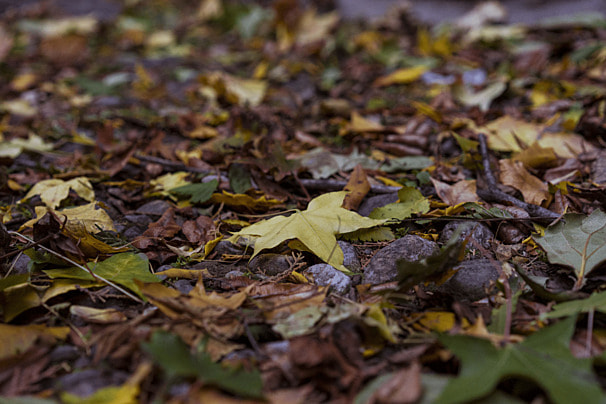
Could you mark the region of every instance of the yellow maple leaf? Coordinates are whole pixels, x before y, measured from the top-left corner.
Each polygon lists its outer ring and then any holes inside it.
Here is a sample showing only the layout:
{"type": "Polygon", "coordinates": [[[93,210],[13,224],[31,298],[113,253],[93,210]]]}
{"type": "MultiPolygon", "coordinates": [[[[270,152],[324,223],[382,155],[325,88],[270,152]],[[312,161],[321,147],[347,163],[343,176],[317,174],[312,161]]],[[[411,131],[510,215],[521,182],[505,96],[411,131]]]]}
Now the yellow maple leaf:
{"type": "Polygon", "coordinates": [[[384,224],[386,220],[371,219],[342,208],[343,200],[347,194],[346,190],[322,195],[312,200],[305,211],[296,210],[294,214],[287,216],[279,216],[256,223],[235,233],[229,240],[234,241],[242,237],[254,240],[254,252],[253,257],[263,250],[275,247],[287,240],[295,239],[304,244],[306,248],[327,263],[344,272],[349,272],[343,264],[343,253],[337,243],[335,235],[372,227],[384,224]]]}
{"type": "Polygon", "coordinates": [[[78,177],[68,181],[64,181],[60,179],[51,179],[42,181],[34,185],[26,195],[20,202],[20,203],[33,197],[39,195],[43,203],[49,208],[54,209],[58,207],[62,201],[68,197],[70,189],[72,190],[82,198],[90,202],[94,200],[95,196],[93,188],[89,180],[85,177],[78,177]]]}

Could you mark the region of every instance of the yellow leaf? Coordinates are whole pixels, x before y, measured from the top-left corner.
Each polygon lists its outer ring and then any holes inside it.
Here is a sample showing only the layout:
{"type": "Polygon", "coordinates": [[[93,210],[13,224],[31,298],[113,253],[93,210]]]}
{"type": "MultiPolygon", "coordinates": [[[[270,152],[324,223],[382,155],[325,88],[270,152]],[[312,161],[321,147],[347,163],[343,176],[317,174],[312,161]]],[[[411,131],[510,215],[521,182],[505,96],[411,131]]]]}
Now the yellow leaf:
{"type": "Polygon", "coordinates": [[[327,263],[344,272],[349,272],[343,264],[343,253],[336,241],[335,234],[348,233],[360,229],[373,227],[383,224],[387,220],[377,220],[368,218],[342,208],[342,204],[347,192],[343,191],[322,195],[312,200],[305,211],[296,210],[294,214],[288,216],[279,216],[253,224],[234,234],[229,240],[234,241],[242,237],[254,240],[254,256],[264,249],[271,249],[288,240],[295,239],[301,242],[312,252],[327,263]]]}
{"type": "Polygon", "coordinates": [[[580,135],[570,132],[563,132],[553,133],[549,132],[542,135],[538,142],[541,147],[547,148],[551,147],[560,158],[577,158],[579,154],[592,152],[596,150],[595,146],[588,142],[580,135]]]}
{"type": "Polygon", "coordinates": [[[2,340],[2,344],[0,344],[0,359],[3,360],[26,351],[40,338],[49,338],[53,340],[58,339],[62,340],[66,338],[69,333],[69,327],[47,327],[43,325],[23,325],[19,326],[15,325],[0,324],[0,337],[2,340]]]}
{"type": "Polygon", "coordinates": [[[394,84],[406,84],[411,83],[417,80],[428,70],[428,66],[415,66],[415,67],[399,69],[388,75],[379,78],[374,82],[374,86],[380,87],[383,86],[388,86],[394,84]]]}
{"type": "MultiPolygon", "coordinates": [[[[67,219],[66,226],[66,230],[76,232],[81,231],[82,225],[86,231],[94,234],[103,231],[116,231],[112,220],[106,212],[95,203],[91,203],[86,205],[60,210],[55,212],[60,219],[67,219]]],[[[53,210],[46,207],[36,205],[35,210],[36,218],[29,221],[24,224],[20,229],[31,227],[47,213],[53,210]]]]}
{"type": "Polygon", "coordinates": [[[349,126],[349,131],[357,133],[382,131],[386,128],[382,124],[372,121],[363,117],[358,113],[354,111],[351,115],[351,122],[349,126]]]}
{"type": "Polygon", "coordinates": [[[165,276],[168,278],[193,279],[199,279],[200,277],[209,276],[208,270],[204,269],[199,270],[178,268],[170,268],[164,271],[155,273],[155,275],[160,276],[165,276]]]}
{"type": "Polygon", "coordinates": [[[526,167],[537,168],[548,168],[556,166],[558,158],[552,147],[546,148],[541,146],[535,142],[528,148],[512,156],[512,160],[521,161],[526,167]]]}
{"type": "Polygon", "coordinates": [[[129,384],[125,384],[121,386],[109,386],[100,389],[88,397],[82,397],[69,393],[61,393],[61,402],[67,404],[137,404],[138,402],[137,397],[139,393],[139,387],[129,384]]]}
{"type": "Polygon", "coordinates": [[[248,208],[254,210],[266,210],[272,207],[283,204],[283,202],[276,199],[267,199],[264,195],[257,198],[252,197],[246,194],[235,194],[224,191],[220,194],[215,192],[210,199],[210,203],[223,203],[229,206],[235,207],[239,206],[248,208]]]}
{"type": "Polygon", "coordinates": [[[500,179],[503,184],[511,186],[519,190],[522,194],[526,202],[537,205],[541,205],[545,201],[550,202],[552,197],[548,190],[548,185],[533,175],[525,169],[523,163],[519,161],[514,161],[510,159],[503,159],[499,161],[500,169],[500,179]]]}
{"type": "Polygon", "coordinates": [[[265,96],[267,89],[267,82],[260,80],[239,78],[222,72],[212,72],[200,77],[200,82],[205,85],[210,86],[217,94],[221,96],[230,103],[243,106],[248,105],[252,107],[259,105],[265,96]]]}
{"type": "Polygon", "coordinates": [[[51,179],[42,181],[34,185],[26,195],[20,202],[20,203],[37,195],[39,195],[43,203],[49,208],[54,209],[58,207],[64,199],[68,197],[70,189],[72,190],[82,198],[90,202],[94,200],[95,196],[93,188],[89,180],[85,177],[79,177],[68,181],[64,181],[60,179],[51,179]]]}
{"type": "Polygon", "coordinates": [[[488,123],[483,127],[478,128],[478,131],[485,133],[488,141],[488,145],[492,150],[501,151],[511,151],[518,152],[535,142],[544,129],[544,126],[515,119],[509,116],[504,116],[488,123]]]}
{"type": "Polygon", "coordinates": [[[320,15],[317,15],[314,9],[308,9],[303,13],[296,31],[294,39],[296,44],[302,46],[315,43],[326,39],[333,27],[335,27],[339,20],[339,16],[337,12],[333,12],[320,15]]]}
{"type": "Polygon", "coordinates": [[[100,309],[91,307],[76,305],[72,305],[70,308],[70,314],[81,318],[90,323],[107,324],[126,321],[127,319],[126,315],[118,310],[109,308],[107,309],[100,309]]]}

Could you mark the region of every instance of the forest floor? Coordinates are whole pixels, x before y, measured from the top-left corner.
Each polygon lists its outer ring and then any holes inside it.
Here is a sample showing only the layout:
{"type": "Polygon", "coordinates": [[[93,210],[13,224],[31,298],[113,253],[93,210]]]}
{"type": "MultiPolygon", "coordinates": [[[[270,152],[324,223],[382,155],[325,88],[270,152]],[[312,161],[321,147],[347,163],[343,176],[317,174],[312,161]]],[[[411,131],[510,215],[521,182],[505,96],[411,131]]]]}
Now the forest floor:
{"type": "Polygon", "coordinates": [[[0,155],[0,402],[45,403],[195,403],[230,402],[323,403],[603,402],[606,398],[606,303],[605,281],[606,241],[606,21],[600,14],[525,25],[507,25],[501,8],[476,8],[471,15],[432,27],[402,9],[371,20],[345,19],[326,1],[98,1],[92,14],[68,1],[12,3],[0,0],[0,155]]]}

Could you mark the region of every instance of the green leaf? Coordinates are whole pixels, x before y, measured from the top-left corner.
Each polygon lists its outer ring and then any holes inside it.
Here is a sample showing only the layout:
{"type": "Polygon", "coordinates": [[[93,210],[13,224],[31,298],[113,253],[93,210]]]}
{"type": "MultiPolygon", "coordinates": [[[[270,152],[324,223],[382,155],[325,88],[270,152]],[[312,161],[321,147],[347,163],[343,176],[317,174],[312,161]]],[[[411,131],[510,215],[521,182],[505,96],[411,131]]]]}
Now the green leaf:
{"type": "Polygon", "coordinates": [[[243,194],[251,188],[252,186],[250,170],[245,166],[241,164],[231,164],[228,171],[228,175],[231,189],[237,194],[243,194]]]}
{"type": "Polygon", "coordinates": [[[592,370],[592,360],[575,358],[570,351],[569,346],[570,339],[574,331],[576,318],[572,317],[563,321],[538,331],[519,344],[509,345],[500,349],[495,347],[490,341],[469,336],[455,335],[443,335],[439,337],[440,342],[453,352],[461,361],[461,370],[459,376],[451,381],[436,401],[436,404],[457,403],[468,402],[485,396],[492,392],[501,380],[514,376],[530,380],[538,384],[554,404],[581,403],[596,403],[603,402],[605,397],[592,370]]]}
{"type": "MultiPolygon", "coordinates": [[[[112,256],[104,261],[96,263],[89,263],[88,267],[92,270],[94,274],[121,285],[131,290],[143,298],[143,296],[135,282],[137,280],[144,282],[160,282],[159,278],[150,272],[148,259],[144,254],[126,253],[121,253],[112,256]]],[[[87,280],[94,280],[92,275],[78,268],[73,267],[69,268],[48,270],[42,271],[52,278],[61,278],[87,280]]]]}
{"type": "Polygon", "coordinates": [[[586,313],[592,311],[597,311],[606,313],[606,292],[601,292],[599,293],[595,293],[585,299],[563,302],[555,305],[551,312],[542,314],[540,318],[542,320],[552,318],[557,318],[567,316],[576,315],[580,313],[586,313]]]}
{"type": "Polygon", "coordinates": [[[407,157],[396,158],[387,160],[387,163],[381,166],[381,170],[388,173],[399,172],[410,170],[418,170],[423,169],[430,166],[434,164],[433,160],[428,157],[422,156],[405,156],[407,157]]]}
{"type": "Polygon", "coordinates": [[[546,252],[550,263],[572,267],[577,277],[577,282],[575,286],[576,291],[583,286],[586,276],[602,262],[606,259],[606,213],[596,209],[591,215],[586,217],[578,214],[568,214],[564,216],[564,222],[559,222],[555,225],[546,229],[544,237],[538,237],[534,239],[546,252]]]}
{"type": "Polygon", "coordinates": [[[182,196],[189,197],[192,203],[203,203],[210,199],[213,193],[216,189],[218,185],[218,180],[212,180],[207,182],[201,183],[190,184],[170,189],[169,192],[182,196]]]}
{"type": "Polygon", "coordinates": [[[368,217],[375,219],[395,219],[402,220],[410,217],[415,213],[420,213],[422,214],[428,212],[430,208],[429,201],[416,188],[410,187],[403,187],[398,192],[399,202],[389,204],[382,207],[375,208],[368,217]]]}
{"type": "Polygon", "coordinates": [[[212,385],[234,394],[245,397],[256,398],[262,398],[262,380],[259,371],[247,371],[241,368],[228,368],[214,362],[207,353],[203,352],[192,354],[187,346],[178,336],[162,331],[158,331],[153,334],[150,342],[142,344],[144,350],[148,352],[157,363],[167,372],[169,376],[196,377],[206,384],[212,385]]]}

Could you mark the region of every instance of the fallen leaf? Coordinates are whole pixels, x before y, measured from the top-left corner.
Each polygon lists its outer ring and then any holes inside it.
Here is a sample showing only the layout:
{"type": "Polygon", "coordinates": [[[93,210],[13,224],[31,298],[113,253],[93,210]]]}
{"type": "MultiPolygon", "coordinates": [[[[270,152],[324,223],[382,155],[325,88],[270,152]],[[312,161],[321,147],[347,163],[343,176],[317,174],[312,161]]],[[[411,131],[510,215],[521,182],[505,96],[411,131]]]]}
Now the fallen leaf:
{"type": "Polygon", "coordinates": [[[226,205],[233,207],[244,207],[256,211],[260,210],[263,211],[279,205],[283,205],[283,201],[271,198],[268,198],[264,195],[256,197],[245,194],[235,194],[225,191],[220,194],[215,192],[210,199],[211,203],[219,204],[223,203],[226,205]]]}
{"type": "Polygon", "coordinates": [[[549,191],[547,184],[526,170],[522,162],[509,159],[503,159],[499,161],[500,173],[500,179],[503,184],[511,186],[522,193],[525,202],[536,205],[542,205],[544,201],[548,206],[553,196],[549,191]]]}
{"type": "Polygon", "coordinates": [[[162,331],[157,331],[153,334],[150,342],[143,344],[143,348],[169,375],[176,376],[197,377],[205,384],[216,386],[224,390],[243,397],[262,398],[262,383],[261,376],[258,371],[248,371],[242,368],[228,368],[212,361],[209,355],[203,352],[191,353],[189,348],[178,336],[162,331]]]}
{"type": "Polygon", "coordinates": [[[577,214],[568,214],[564,216],[564,220],[559,222],[555,225],[547,228],[543,237],[533,237],[536,242],[546,251],[549,262],[572,267],[578,278],[574,288],[578,290],[585,282],[585,277],[594,269],[606,260],[606,213],[596,209],[588,216],[577,214]]]}
{"type": "Polygon", "coordinates": [[[419,79],[423,74],[430,69],[426,66],[421,66],[399,69],[390,74],[386,76],[381,77],[376,80],[373,85],[378,87],[387,86],[394,84],[406,84],[411,83],[419,79]]]}
{"type": "Polygon", "coordinates": [[[351,173],[350,178],[344,190],[349,192],[345,198],[343,204],[343,208],[350,210],[356,210],[364,198],[370,190],[370,186],[368,179],[364,170],[360,164],[358,164],[351,173]]]}
{"type": "MultiPolygon", "coordinates": [[[[144,297],[140,290],[135,281],[148,282],[160,282],[159,278],[150,272],[148,259],[144,254],[126,253],[119,253],[101,262],[95,263],[89,263],[88,266],[94,274],[126,287],[142,297],[144,297]]],[[[78,268],[66,268],[64,269],[53,269],[44,271],[47,275],[53,279],[59,278],[68,279],[74,279],[90,281],[94,280],[93,275],[78,268]]]]}
{"type": "Polygon", "coordinates": [[[63,340],[68,336],[70,331],[69,327],[47,327],[43,325],[16,325],[0,324],[0,336],[3,342],[0,346],[0,359],[4,360],[11,357],[26,352],[38,339],[63,340]]]}
{"type": "Polygon", "coordinates": [[[385,220],[377,220],[364,217],[341,207],[347,192],[343,191],[322,195],[312,200],[305,211],[296,211],[290,216],[279,216],[253,224],[232,235],[229,241],[235,241],[239,238],[244,237],[254,241],[254,258],[261,250],[274,248],[286,240],[296,239],[302,243],[311,251],[327,263],[344,272],[350,272],[343,266],[343,253],[336,241],[335,235],[354,231],[363,228],[369,228],[385,223],[385,220]]]}
{"type": "Polygon", "coordinates": [[[431,178],[433,184],[440,199],[449,205],[454,206],[466,202],[477,202],[479,199],[476,193],[476,180],[463,180],[451,185],[445,183],[435,179],[431,178]]]}
{"type": "Polygon", "coordinates": [[[437,404],[469,402],[487,395],[493,391],[501,380],[515,376],[530,380],[538,384],[555,404],[561,404],[575,402],[602,402],[606,397],[600,388],[592,369],[592,359],[577,359],[570,353],[569,344],[575,327],[576,317],[570,318],[536,332],[519,344],[510,344],[502,348],[497,348],[489,341],[468,336],[454,335],[442,335],[438,339],[461,360],[461,371],[457,378],[452,379],[435,402],[437,404]]]}
{"type": "Polygon", "coordinates": [[[423,214],[428,212],[430,208],[429,201],[422,195],[420,191],[412,187],[403,187],[398,192],[399,202],[389,204],[382,207],[375,208],[368,217],[375,219],[396,219],[401,220],[406,219],[417,213],[423,214]]]}

